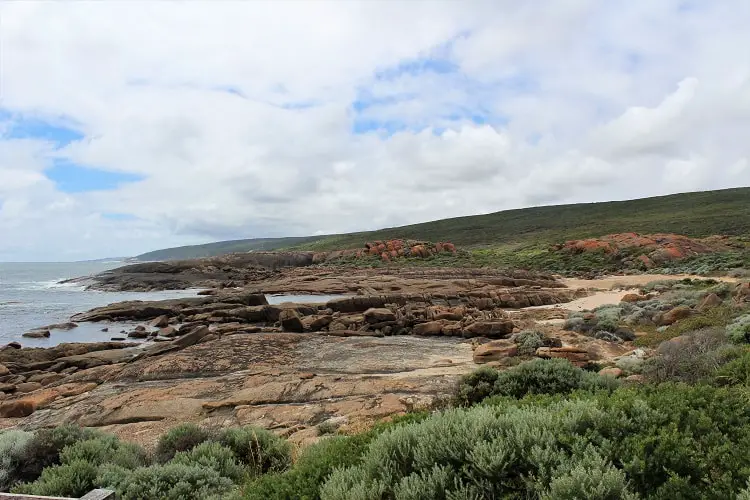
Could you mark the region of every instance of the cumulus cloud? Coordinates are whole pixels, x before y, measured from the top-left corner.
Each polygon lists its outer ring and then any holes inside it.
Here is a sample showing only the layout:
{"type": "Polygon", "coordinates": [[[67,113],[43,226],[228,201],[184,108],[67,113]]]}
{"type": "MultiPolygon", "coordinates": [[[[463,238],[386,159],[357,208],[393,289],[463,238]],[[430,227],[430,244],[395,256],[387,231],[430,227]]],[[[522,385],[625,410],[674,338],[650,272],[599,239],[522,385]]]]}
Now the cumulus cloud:
{"type": "Polygon", "coordinates": [[[157,248],[221,239],[329,233],[370,229],[541,204],[608,200],[750,184],[750,146],[745,137],[750,121],[750,64],[744,50],[750,43],[748,2],[635,1],[618,3],[577,0],[530,2],[493,1],[453,2],[417,0],[410,2],[137,2],[6,2],[0,6],[0,260],[67,259],[130,255],[157,248]],[[49,173],[60,162],[128,176],[130,181],[99,189],[68,190],[49,173]],[[78,134],[65,140],[41,133],[40,127],[18,134],[24,116],[78,134]]]}

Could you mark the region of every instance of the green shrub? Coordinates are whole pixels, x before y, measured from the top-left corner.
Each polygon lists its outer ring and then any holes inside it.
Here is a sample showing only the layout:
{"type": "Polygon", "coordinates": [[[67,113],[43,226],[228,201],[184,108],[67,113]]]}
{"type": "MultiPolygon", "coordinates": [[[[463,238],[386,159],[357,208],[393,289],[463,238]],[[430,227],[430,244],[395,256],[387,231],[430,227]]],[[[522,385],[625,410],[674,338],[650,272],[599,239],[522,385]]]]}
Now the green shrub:
{"type": "Polygon", "coordinates": [[[549,360],[535,359],[512,368],[499,374],[494,384],[492,395],[508,396],[516,398],[521,398],[529,394],[566,394],[576,390],[595,390],[606,389],[611,390],[617,386],[618,382],[614,379],[583,370],[562,359],[553,359],[549,360]]]}
{"type": "Polygon", "coordinates": [[[657,356],[649,359],[644,363],[642,373],[652,382],[678,381],[689,383],[695,383],[712,375],[722,363],[727,361],[725,349],[720,349],[726,345],[727,340],[723,329],[710,328],[692,333],[671,341],[662,343],[656,351],[657,356]]]}
{"type": "Polygon", "coordinates": [[[666,384],[656,387],[620,389],[613,392],[577,393],[567,401],[558,396],[538,396],[517,401],[505,399],[501,405],[450,410],[430,417],[424,421],[391,429],[375,439],[358,462],[333,472],[320,490],[323,500],[386,498],[637,498],[673,499],[732,498],[745,487],[750,468],[750,413],[746,391],[705,386],[694,387],[666,384]]]}
{"type": "Polygon", "coordinates": [[[33,438],[33,434],[28,432],[17,430],[7,430],[0,432],[0,491],[8,491],[18,480],[17,470],[20,464],[21,457],[25,454],[27,445],[33,438]]]}
{"type": "Polygon", "coordinates": [[[116,491],[119,500],[141,500],[145,499],[164,500],[182,500],[193,499],[200,500],[217,497],[230,492],[234,487],[233,482],[213,469],[197,466],[170,463],[165,465],[157,465],[139,468],[131,471],[114,466],[103,467],[96,481],[102,486],[116,491]]]}
{"type": "Polygon", "coordinates": [[[530,330],[526,330],[519,333],[515,340],[518,347],[518,354],[520,355],[533,356],[538,348],[545,346],[545,337],[544,333],[530,330]]]}
{"type": "Polygon", "coordinates": [[[738,385],[750,387],[750,352],[745,351],[737,357],[729,361],[718,369],[714,377],[714,381],[720,385],[738,385]]]}
{"type": "Polygon", "coordinates": [[[556,473],[550,484],[549,490],[541,495],[541,500],[631,500],[635,500],[639,497],[628,490],[625,474],[603,459],[592,451],[583,456],[580,460],[563,466],[556,473]]]}
{"type": "Polygon", "coordinates": [[[90,439],[104,435],[100,432],[68,424],[50,429],[38,429],[19,458],[19,465],[16,471],[16,480],[24,482],[31,482],[40,477],[44,469],[60,463],[60,452],[66,447],[80,441],[90,439]]]}
{"type": "Polygon", "coordinates": [[[732,341],[738,343],[750,343],[750,314],[746,314],[736,318],[726,327],[727,334],[732,341]]]}
{"type": "Polygon", "coordinates": [[[160,438],[155,451],[155,458],[157,462],[165,463],[172,459],[176,453],[190,450],[198,445],[211,439],[211,434],[207,431],[194,424],[182,424],[171,429],[160,438]]]}
{"type": "Polygon", "coordinates": [[[462,377],[457,385],[454,398],[457,405],[469,406],[480,402],[494,394],[495,384],[499,376],[500,372],[494,368],[488,366],[484,366],[462,377]]]}
{"type": "Polygon", "coordinates": [[[147,465],[148,461],[146,452],[138,445],[131,443],[123,443],[117,437],[110,435],[104,435],[78,442],[64,448],[60,455],[60,461],[64,464],[80,460],[88,462],[98,466],[105,464],[113,464],[129,469],[147,465]]]}
{"type": "Polygon", "coordinates": [[[86,461],[78,459],[62,465],[58,465],[45,468],[39,478],[34,482],[20,485],[13,489],[15,493],[46,496],[59,496],[79,498],[83,496],[95,487],[98,470],[97,465],[86,461]]]}
{"type": "Polygon", "coordinates": [[[188,451],[184,452],[178,452],[169,464],[179,464],[189,466],[195,466],[207,468],[217,471],[223,477],[229,478],[235,483],[239,483],[246,477],[246,472],[242,465],[238,462],[232,450],[216,442],[205,442],[188,451]]]}
{"type": "Polygon", "coordinates": [[[294,465],[292,469],[284,473],[268,474],[261,476],[255,481],[247,485],[244,490],[244,499],[249,500],[262,500],[288,498],[293,498],[303,500],[318,500],[320,487],[336,468],[352,465],[357,463],[375,433],[367,433],[354,436],[336,436],[324,439],[304,450],[294,465]]]}
{"type": "Polygon", "coordinates": [[[223,445],[232,450],[239,461],[248,467],[251,474],[258,475],[270,472],[281,472],[287,469],[291,464],[291,445],[284,439],[264,429],[255,427],[242,427],[224,430],[217,440],[223,445]]]}

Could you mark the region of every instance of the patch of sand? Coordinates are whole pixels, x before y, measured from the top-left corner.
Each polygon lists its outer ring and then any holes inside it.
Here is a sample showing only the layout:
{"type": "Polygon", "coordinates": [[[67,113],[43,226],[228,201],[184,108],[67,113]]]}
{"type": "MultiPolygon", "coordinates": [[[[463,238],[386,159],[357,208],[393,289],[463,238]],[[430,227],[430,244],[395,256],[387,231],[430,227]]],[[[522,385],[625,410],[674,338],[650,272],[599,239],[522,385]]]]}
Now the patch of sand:
{"type": "Polygon", "coordinates": [[[646,274],[642,275],[614,276],[609,276],[597,279],[589,280],[570,278],[565,278],[561,280],[567,287],[574,289],[584,288],[588,289],[607,290],[611,290],[617,288],[624,290],[642,286],[654,281],[669,280],[680,280],[688,278],[695,279],[713,279],[726,282],[735,283],[739,279],[728,277],[714,277],[708,278],[703,276],[689,275],[685,274],[681,275],[671,275],[646,274]]]}

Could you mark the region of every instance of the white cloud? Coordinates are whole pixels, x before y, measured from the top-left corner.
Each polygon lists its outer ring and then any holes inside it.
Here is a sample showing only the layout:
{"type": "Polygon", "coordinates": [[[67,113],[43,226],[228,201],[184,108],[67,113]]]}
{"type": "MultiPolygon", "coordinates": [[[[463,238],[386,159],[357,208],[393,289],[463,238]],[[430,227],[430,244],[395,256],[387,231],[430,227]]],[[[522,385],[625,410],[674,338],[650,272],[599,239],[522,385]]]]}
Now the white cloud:
{"type": "Polygon", "coordinates": [[[750,122],[750,64],[745,53],[750,41],[750,5],[740,0],[699,4],[674,0],[613,3],[578,0],[530,2],[454,1],[390,2],[6,2],[0,6],[0,109],[74,123],[86,137],[59,150],[43,140],[0,139],[0,259],[88,258],[139,253],[154,248],[226,238],[313,234],[368,229],[538,204],[616,199],[750,184],[748,129],[750,122]],[[42,174],[55,156],[114,172],[140,174],[145,180],[108,191],[64,193],[42,174]],[[365,135],[352,132],[367,127],[381,128],[365,135]]]}

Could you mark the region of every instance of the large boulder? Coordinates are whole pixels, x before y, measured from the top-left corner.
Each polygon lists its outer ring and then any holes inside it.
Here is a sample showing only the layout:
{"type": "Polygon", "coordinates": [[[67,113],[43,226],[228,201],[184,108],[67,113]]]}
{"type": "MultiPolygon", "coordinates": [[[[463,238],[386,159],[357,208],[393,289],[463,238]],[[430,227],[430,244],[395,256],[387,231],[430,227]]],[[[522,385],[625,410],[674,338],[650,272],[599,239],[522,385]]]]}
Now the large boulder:
{"type": "Polygon", "coordinates": [[[475,337],[502,338],[506,337],[513,333],[514,323],[509,320],[501,320],[499,321],[478,321],[464,327],[463,336],[467,338],[475,337]]]}
{"type": "Polygon", "coordinates": [[[287,332],[303,333],[304,329],[304,326],[299,315],[296,310],[292,309],[285,309],[280,312],[279,316],[279,320],[281,324],[282,329],[287,332]]]}

